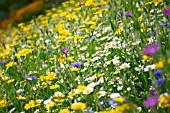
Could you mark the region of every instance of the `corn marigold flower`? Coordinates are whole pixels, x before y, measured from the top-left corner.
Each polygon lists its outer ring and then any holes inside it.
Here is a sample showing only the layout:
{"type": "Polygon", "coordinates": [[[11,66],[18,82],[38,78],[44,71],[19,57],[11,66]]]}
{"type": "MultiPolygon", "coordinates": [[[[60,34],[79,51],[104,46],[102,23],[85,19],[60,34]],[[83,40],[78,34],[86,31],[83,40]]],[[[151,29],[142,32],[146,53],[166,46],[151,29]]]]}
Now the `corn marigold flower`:
{"type": "Polygon", "coordinates": [[[7,102],[5,101],[7,100],[2,99],[4,100],[0,100],[0,105],[1,107],[5,107],[7,102]]]}
{"type": "Polygon", "coordinates": [[[86,104],[84,103],[75,103],[71,104],[71,109],[74,110],[82,110],[86,108],[86,104]]]}
{"type": "Polygon", "coordinates": [[[74,62],[73,58],[71,57],[66,58],[71,62],[74,62]]]}
{"type": "Polygon", "coordinates": [[[144,101],[143,105],[146,107],[155,107],[158,101],[158,96],[153,96],[148,98],[144,101]]]}
{"type": "Polygon", "coordinates": [[[6,82],[9,84],[15,81],[15,79],[11,79],[6,82]]]}
{"type": "Polygon", "coordinates": [[[2,76],[4,73],[5,72],[0,72],[0,76],[2,76]]]}
{"type": "Polygon", "coordinates": [[[45,101],[44,102],[46,110],[47,109],[54,107],[55,103],[51,100],[49,99],[45,101]]]}
{"type": "Polygon", "coordinates": [[[68,108],[66,109],[60,110],[60,112],[58,113],[70,113],[69,109],[68,108]]]}
{"type": "Polygon", "coordinates": [[[79,68],[71,68],[69,69],[73,72],[79,71],[81,69],[79,68]]]}
{"type": "Polygon", "coordinates": [[[168,58],[167,63],[170,64],[170,58],[168,58]]]}
{"type": "Polygon", "coordinates": [[[162,60],[158,61],[155,65],[155,68],[158,69],[162,69],[164,66],[164,60],[162,60]]]}
{"type": "Polygon", "coordinates": [[[6,70],[7,70],[11,67],[13,66],[14,62],[9,62],[9,63],[4,66],[6,66],[6,70]]]}
{"type": "Polygon", "coordinates": [[[15,97],[19,100],[25,100],[26,98],[21,96],[21,95],[17,97],[15,97]]]}
{"type": "Polygon", "coordinates": [[[82,85],[78,85],[77,88],[78,90],[82,91],[86,90],[87,86],[82,85]]]}
{"type": "Polygon", "coordinates": [[[36,107],[35,106],[35,101],[31,100],[30,101],[30,102],[26,104],[25,103],[24,109],[28,110],[28,109],[36,107]]]}
{"type": "Polygon", "coordinates": [[[170,107],[170,103],[169,105],[170,101],[170,94],[165,94],[167,95],[162,95],[159,97],[158,106],[162,106],[160,107],[165,108],[170,107]]]}
{"type": "Polygon", "coordinates": [[[116,102],[120,102],[121,103],[125,101],[125,99],[121,97],[116,97],[118,98],[114,98],[115,103],[116,102]]]}
{"type": "Polygon", "coordinates": [[[57,84],[50,86],[50,89],[53,89],[51,90],[59,88],[61,86],[57,84]]]}

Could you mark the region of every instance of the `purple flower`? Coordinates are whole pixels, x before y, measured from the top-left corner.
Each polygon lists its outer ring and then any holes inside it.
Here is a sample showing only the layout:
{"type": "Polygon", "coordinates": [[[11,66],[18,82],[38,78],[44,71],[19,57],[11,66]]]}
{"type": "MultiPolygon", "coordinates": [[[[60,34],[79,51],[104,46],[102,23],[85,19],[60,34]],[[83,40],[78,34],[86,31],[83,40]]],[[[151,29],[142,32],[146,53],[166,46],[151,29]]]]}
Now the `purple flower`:
{"type": "Polygon", "coordinates": [[[162,78],[158,78],[160,79],[156,80],[158,86],[162,86],[164,82],[164,79],[162,78]]]}
{"type": "Polygon", "coordinates": [[[90,39],[94,38],[94,36],[92,35],[90,35],[90,39]]]}
{"type": "Polygon", "coordinates": [[[7,62],[7,60],[4,60],[0,62],[2,63],[0,64],[5,65],[7,62]]]}
{"type": "Polygon", "coordinates": [[[103,100],[99,102],[98,105],[101,106],[105,105],[107,103],[105,102],[107,101],[103,100]]]}
{"type": "Polygon", "coordinates": [[[157,93],[155,89],[152,89],[151,92],[152,95],[156,95],[157,93]]]}
{"type": "Polygon", "coordinates": [[[170,8],[165,8],[163,11],[163,12],[166,16],[170,16],[170,8]]]}
{"type": "Polygon", "coordinates": [[[71,28],[71,26],[69,25],[65,26],[68,28],[71,28]]]}
{"type": "Polygon", "coordinates": [[[149,55],[153,55],[159,50],[160,46],[155,44],[153,44],[148,46],[143,50],[143,54],[149,55]]]}
{"type": "Polygon", "coordinates": [[[93,77],[92,76],[92,75],[88,75],[87,78],[93,77]]]}
{"type": "Polygon", "coordinates": [[[83,112],[84,113],[94,113],[94,112],[91,107],[90,111],[88,108],[88,110],[86,109],[82,110],[83,112]]]}
{"type": "Polygon", "coordinates": [[[82,62],[77,62],[79,63],[75,62],[70,64],[72,65],[70,66],[78,68],[82,65],[82,62]]]}
{"type": "Polygon", "coordinates": [[[58,76],[60,76],[60,72],[56,72],[54,73],[58,76]]]}
{"type": "Polygon", "coordinates": [[[159,85],[157,86],[162,86],[164,82],[164,79],[162,78],[160,78],[156,80],[152,83],[152,86],[159,85]]]}
{"type": "Polygon", "coordinates": [[[119,15],[123,15],[123,12],[121,11],[118,12],[119,15]]]}
{"type": "Polygon", "coordinates": [[[152,36],[156,36],[158,33],[158,31],[156,29],[155,31],[151,31],[148,33],[152,36]]]}
{"type": "Polygon", "coordinates": [[[62,48],[62,52],[66,54],[69,50],[68,48],[62,48]]]}
{"type": "Polygon", "coordinates": [[[163,26],[170,26],[170,24],[168,22],[164,21],[165,22],[160,22],[160,25],[163,26]]]}
{"type": "Polygon", "coordinates": [[[158,96],[153,96],[151,97],[146,99],[143,104],[145,107],[152,107],[156,106],[156,105],[158,101],[158,96]]]}
{"type": "Polygon", "coordinates": [[[165,71],[163,70],[158,70],[154,72],[154,75],[157,76],[161,76],[161,74],[165,71]]]}
{"type": "Polygon", "coordinates": [[[131,12],[127,12],[126,15],[128,17],[132,17],[132,13],[131,12]]]}
{"type": "Polygon", "coordinates": [[[36,76],[29,76],[31,77],[27,76],[26,75],[25,79],[31,81],[35,80],[36,78],[36,76]]]}
{"type": "Polygon", "coordinates": [[[50,50],[47,52],[51,54],[51,53],[54,51],[50,50]]]}
{"type": "Polygon", "coordinates": [[[116,101],[115,103],[113,99],[111,100],[109,100],[109,105],[113,108],[115,108],[118,104],[116,101]]]}

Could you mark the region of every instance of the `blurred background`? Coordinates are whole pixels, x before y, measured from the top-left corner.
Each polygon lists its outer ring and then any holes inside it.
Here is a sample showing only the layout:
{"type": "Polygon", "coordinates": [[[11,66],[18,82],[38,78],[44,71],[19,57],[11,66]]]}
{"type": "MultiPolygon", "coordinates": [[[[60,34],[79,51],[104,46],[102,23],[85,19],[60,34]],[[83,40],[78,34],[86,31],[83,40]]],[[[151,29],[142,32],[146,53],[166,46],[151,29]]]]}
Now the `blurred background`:
{"type": "Polygon", "coordinates": [[[12,23],[15,24],[19,22],[28,21],[30,18],[31,20],[33,16],[37,16],[37,15],[45,13],[45,9],[46,10],[52,7],[56,7],[62,2],[67,0],[0,0],[0,28],[5,28],[10,24],[12,23]]]}

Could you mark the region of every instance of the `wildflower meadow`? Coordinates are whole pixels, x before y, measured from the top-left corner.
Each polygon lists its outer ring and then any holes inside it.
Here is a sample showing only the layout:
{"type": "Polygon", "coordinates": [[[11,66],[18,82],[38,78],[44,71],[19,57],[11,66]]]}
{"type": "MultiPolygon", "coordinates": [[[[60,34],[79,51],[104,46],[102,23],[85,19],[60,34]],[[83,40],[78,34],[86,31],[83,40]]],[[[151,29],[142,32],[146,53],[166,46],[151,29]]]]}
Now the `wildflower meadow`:
{"type": "Polygon", "coordinates": [[[0,112],[5,113],[150,113],[170,113],[170,4],[169,0],[69,0],[56,7],[46,10],[46,13],[33,18],[29,21],[20,23],[16,26],[10,26],[6,29],[0,30],[0,112]]]}

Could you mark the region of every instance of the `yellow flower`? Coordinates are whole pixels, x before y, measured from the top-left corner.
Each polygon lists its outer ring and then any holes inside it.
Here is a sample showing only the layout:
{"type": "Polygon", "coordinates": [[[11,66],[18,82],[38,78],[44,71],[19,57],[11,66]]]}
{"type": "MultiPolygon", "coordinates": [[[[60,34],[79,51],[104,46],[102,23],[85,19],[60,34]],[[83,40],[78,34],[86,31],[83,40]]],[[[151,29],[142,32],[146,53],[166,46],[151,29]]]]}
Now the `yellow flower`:
{"type": "Polygon", "coordinates": [[[21,96],[21,95],[17,97],[15,97],[19,100],[25,100],[26,98],[21,96]]]}
{"type": "Polygon", "coordinates": [[[88,6],[86,7],[93,5],[94,4],[94,0],[88,0],[85,2],[85,6],[88,6]]]}
{"type": "Polygon", "coordinates": [[[2,76],[4,73],[5,72],[0,72],[0,76],[2,76]]]}
{"type": "Polygon", "coordinates": [[[86,108],[86,104],[84,103],[73,103],[75,104],[71,104],[71,109],[74,110],[81,110],[86,108]]]}
{"type": "Polygon", "coordinates": [[[126,100],[124,98],[118,97],[113,99],[115,100],[113,101],[118,102],[124,102],[126,100]]]}
{"type": "Polygon", "coordinates": [[[76,97],[76,93],[71,93],[71,94],[67,96],[67,98],[71,98],[70,99],[74,97],[75,95],[76,97]]]}
{"type": "Polygon", "coordinates": [[[155,68],[158,69],[162,69],[164,66],[164,60],[162,60],[158,61],[155,65],[155,68]]]}
{"type": "Polygon", "coordinates": [[[151,56],[143,55],[142,57],[144,61],[149,60],[153,60],[153,57],[151,56]]]}
{"type": "Polygon", "coordinates": [[[120,31],[121,33],[124,27],[122,26],[116,30],[114,34],[115,35],[121,34],[120,33],[120,31]]]}
{"type": "Polygon", "coordinates": [[[5,107],[6,105],[6,100],[2,99],[4,100],[0,100],[0,105],[1,107],[5,107]]]}
{"type": "Polygon", "coordinates": [[[24,49],[20,51],[16,54],[14,55],[18,57],[16,58],[22,57],[20,56],[25,56],[30,53],[32,53],[32,50],[28,49],[24,49]]]}
{"type": "Polygon", "coordinates": [[[9,84],[15,81],[15,79],[11,79],[6,82],[9,84]]]}
{"type": "Polygon", "coordinates": [[[40,78],[39,76],[38,81],[42,81],[46,80],[46,77],[44,75],[40,75],[40,78]]]}
{"type": "Polygon", "coordinates": [[[46,100],[45,102],[44,100],[45,108],[47,108],[48,109],[54,107],[55,103],[54,102],[50,100],[46,100]]]}
{"type": "Polygon", "coordinates": [[[65,62],[66,58],[62,56],[57,60],[63,63],[65,62]]]}
{"type": "Polygon", "coordinates": [[[66,58],[71,62],[74,62],[73,58],[71,57],[66,58]]]}
{"type": "Polygon", "coordinates": [[[11,67],[13,66],[14,62],[9,62],[9,63],[4,66],[6,66],[6,70],[7,70],[11,67]]]}
{"type": "Polygon", "coordinates": [[[66,42],[66,40],[60,39],[61,40],[57,40],[56,43],[58,44],[66,42]]]}
{"type": "Polygon", "coordinates": [[[57,84],[50,86],[50,89],[53,89],[51,90],[59,88],[60,86],[57,84]]]}
{"type": "Polygon", "coordinates": [[[53,80],[56,76],[57,75],[53,72],[50,73],[45,77],[47,81],[49,80],[53,80]]]}
{"type": "Polygon", "coordinates": [[[56,102],[59,103],[60,102],[64,102],[64,99],[52,99],[56,102]]]}
{"type": "Polygon", "coordinates": [[[159,100],[158,101],[158,105],[162,107],[163,108],[169,107],[170,103],[170,94],[168,95],[164,95],[160,96],[159,100]]]}
{"type": "Polygon", "coordinates": [[[9,76],[6,76],[2,77],[2,80],[5,81],[9,79],[9,76]]]}
{"type": "Polygon", "coordinates": [[[35,107],[36,106],[40,106],[40,105],[42,101],[38,99],[38,100],[35,101],[36,103],[35,107]]]}
{"type": "Polygon", "coordinates": [[[77,88],[78,89],[81,91],[82,91],[86,90],[87,86],[82,85],[78,85],[77,88]]]}
{"type": "Polygon", "coordinates": [[[69,69],[73,72],[75,72],[80,70],[80,68],[77,68],[73,67],[75,68],[71,68],[69,69]]]}
{"type": "Polygon", "coordinates": [[[99,78],[104,75],[102,74],[98,74],[97,77],[99,78]]]}
{"type": "Polygon", "coordinates": [[[29,109],[35,107],[35,102],[32,100],[30,100],[30,102],[26,104],[25,103],[24,109],[28,110],[29,109]]]}
{"type": "Polygon", "coordinates": [[[138,21],[142,21],[142,16],[140,16],[139,18],[138,16],[138,21]]]}
{"type": "Polygon", "coordinates": [[[61,109],[59,113],[69,113],[71,112],[67,109],[63,109],[62,111],[61,109]]]}
{"type": "Polygon", "coordinates": [[[50,61],[52,61],[56,62],[56,58],[49,58],[50,61]]]}
{"type": "MultiPolygon", "coordinates": [[[[170,64],[170,59],[169,57],[167,63],[170,64]]],[[[0,73],[0,75],[1,75],[1,74],[0,73]]]]}
{"type": "Polygon", "coordinates": [[[10,51],[5,51],[4,53],[0,54],[0,57],[4,58],[2,59],[8,58],[8,56],[10,53],[10,51]]]}
{"type": "Polygon", "coordinates": [[[74,36],[74,42],[75,42],[79,39],[84,38],[81,36],[74,36]]]}
{"type": "Polygon", "coordinates": [[[86,22],[83,23],[87,25],[92,25],[96,24],[96,22],[90,21],[86,22]]]}

